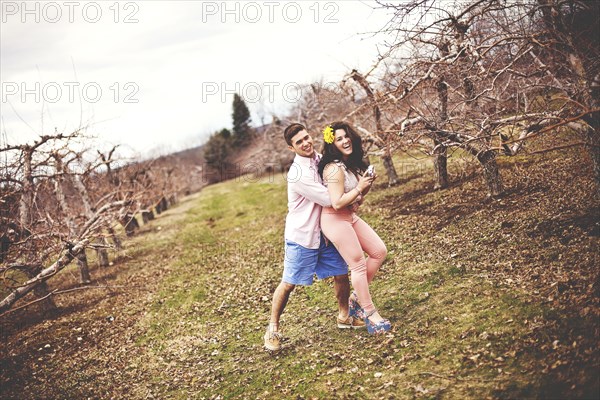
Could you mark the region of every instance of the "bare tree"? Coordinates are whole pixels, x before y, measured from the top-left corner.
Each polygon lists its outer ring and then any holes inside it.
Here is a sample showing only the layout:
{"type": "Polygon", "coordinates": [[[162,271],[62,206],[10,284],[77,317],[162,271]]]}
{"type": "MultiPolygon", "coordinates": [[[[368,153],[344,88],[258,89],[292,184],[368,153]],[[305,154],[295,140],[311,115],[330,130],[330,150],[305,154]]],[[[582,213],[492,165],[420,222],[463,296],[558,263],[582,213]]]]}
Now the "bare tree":
{"type": "Polygon", "coordinates": [[[597,89],[594,83],[598,76],[598,3],[587,1],[565,1],[543,0],[538,1],[478,0],[451,3],[439,0],[416,0],[395,4],[380,2],[381,6],[394,11],[394,17],[381,33],[392,36],[388,52],[381,57],[377,66],[382,72],[381,90],[377,97],[379,107],[386,110],[391,121],[402,112],[393,110],[392,104],[408,110],[398,125],[397,140],[408,146],[415,144],[422,145],[422,137],[432,139],[432,146],[426,152],[434,157],[436,188],[447,186],[445,160],[447,149],[455,147],[464,149],[478,160],[482,167],[490,195],[497,196],[503,192],[502,182],[496,162],[497,154],[513,155],[522,150],[525,140],[559,128],[585,132],[587,139],[569,143],[559,147],[584,145],[590,149],[595,167],[598,159],[598,120],[597,89]],[[596,15],[585,24],[575,25],[585,12],[596,15]],[[593,39],[580,40],[584,31],[593,39]],[[567,101],[558,101],[559,95],[567,101]]]}
{"type": "MultiPolygon", "coordinates": [[[[99,150],[96,150],[101,160],[101,164],[106,168],[105,174],[100,175],[98,180],[107,182],[105,191],[113,191],[119,184],[119,178],[113,171],[112,165],[114,162],[113,156],[118,147],[119,146],[113,146],[110,151],[108,151],[106,155],[99,150]],[[102,176],[105,176],[105,179],[102,179],[102,176]]],[[[107,230],[112,241],[114,245],[117,250],[122,250],[123,246],[121,241],[112,226],[108,224],[107,230]]]]}
{"type": "Polygon", "coordinates": [[[361,131],[368,134],[368,138],[371,139],[372,143],[382,150],[381,158],[388,177],[388,183],[390,186],[395,185],[399,182],[399,179],[392,158],[392,150],[390,140],[390,136],[383,127],[382,120],[382,112],[377,98],[366,78],[360,74],[357,70],[353,70],[350,74],[350,78],[356,81],[364,90],[372,106],[374,119],[376,130],[374,134],[369,132],[363,127],[361,127],[361,131]]]}
{"type": "MultiPolygon", "coordinates": [[[[98,194],[96,204],[92,205],[89,193],[81,179],[81,174],[97,168],[98,162],[92,162],[87,170],[81,162],[82,151],[77,140],[86,140],[85,136],[80,130],[67,134],[43,135],[32,144],[10,145],[0,148],[3,159],[0,187],[2,191],[2,264],[0,272],[5,288],[11,292],[1,303],[3,307],[9,307],[19,298],[32,290],[48,306],[55,306],[46,286],[46,280],[65,266],[73,259],[77,260],[81,274],[81,283],[87,283],[91,281],[84,248],[92,246],[106,253],[106,244],[101,241],[101,233],[116,217],[113,209],[126,207],[130,200],[115,201],[115,193],[98,194]],[[46,275],[45,265],[54,265],[54,274],[46,275]],[[79,162],[79,174],[71,165],[79,162]],[[94,212],[99,208],[103,212],[94,212]],[[5,222],[8,229],[4,229],[5,222]]],[[[107,257],[104,261],[100,251],[99,262],[108,263],[107,257]]]]}
{"type": "Polygon", "coordinates": [[[125,206],[125,201],[118,201],[109,203],[102,207],[95,213],[93,217],[86,222],[77,238],[72,242],[67,242],[59,255],[58,259],[48,267],[44,268],[40,272],[30,279],[10,292],[10,294],[0,301],[0,312],[7,310],[18,300],[31,291],[42,285],[50,278],[63,269],[89,245],[90,241],[88,237],[93,236],[94,231],[101,228],[107,212],[125,206]]]}
{"type": "MultiPolygon", "coordinates": [[[[66,167],[63,162],[63,155],[56,151],[52,155],[54,159],[56,173],[54,177],[55,183],[55,191],[58,204],[62,215],[64,216],[69,233],[70,238],[73,238],[77,236],[77,228],[72,209],[67,202],[65,192],[65,177],[66,167]]],[[[80,283],[87,284],[91,282],[88,263],[84,248],[75,256],[80,272],[80,283]]]]}
{"type": "MultiPolygon", "coordinates": [[[[76,174],[78,173],[69,174],[71,177],[73,185],[78,193],[83,207],[83,211],[86,218],[91,219],[94,214],[94,210],[89,193],[82,181],[82,175],[92,171],[83,171],[83,174],[76,174]]],[[[98,263],[101,267],[105,267],[109,265],[108,253],[106,249],[109,245],[104,235],[100,235],[96,242],[97,246],[97,251],[98,263]]],[[[113,230],[111,233],[112,228],[107,225],[107,229],[111,235],[116,235],[113,230]]],[[[117,239],[114,244],[120,249],[121,245],[120,241],[117,239]]],[[[67,173],[70,171],[64,171],[67,173]]]]}
{"type": "Polygon", "coordinates": [[[565,94],[570,100],[569,108],[571,112],[562,119],[561,123],[565,123],[571,128],[584,134],[591,156],[597,181],[600,189],[600,28],[600,3],[593,0],[571,0],[567,1],[549,0],[538,0],[536,5],[532,2],[530,12],[537,12],[541,21],[537,20],[538,35],[543,32],[542,40],[536,48],[540,54],[547,53],[545,57],[536,57],[536,60],[555,84],[554,88],[565,94]],[[559,62],[563,65],[565,76],[555,67],[559,62]],[[574,114],[578,114],[577,118],[570,118],[574,114]]]}
{"type": "Polygon", "coordinates": [[[79,264],[81,284],[88,284],[91,280],[85,249],[91,248],[97,251],[100,266],[109,265],[106,237],[106,231],[118,250],[122,247],[113,225],[116,221],[120,222],[129,236],[139,227],[136,216],[142,209],[148,214],[152,210],[163,211],[177,202],[179,194],[189,189],[193,174],[188,173],[184,164],[177,157],[165,156],[149,160],[125,163],[117,157],[117,145],[105,153],[98,151],[90,152],[86,145],[90,139],[81,129],[72,133],[42,136],[31,144],[9,145],[0,148],[0,155],[3,161],[0,165],[0,216],[2,223],[0,233],[0,281],[3,285],[0,312],[6,310],[31,291],[49,307],[55,306],[46,282],[74,260],[79,264]]]}
{"type": "MultiPolygon", "coordinates": [[[[3,211],[3,218],[10,230],[3,231],[3,262],[11,255],[10,247],[16,247],[13,257],[16,262],[3,267],[0,270],[5,279],[17,269],[30,278],[38,274],[44,263],[48,249],[52,249],[52,229],[43,226],[35,216],[37,205],[39,183],[35,183],[44,177],[43,171],[48,165],[47,157],[35,158],[36,152],[50,143],[78,136],[79,132],[74,132],[69,135],[58,134],[42,136],[32,144],[16,145],[8,145],[0,149],[0,154],[4,154],[6,163],[3,167],[1,184],[3,193],[3,203],[9,205],[11,199],[18,199],[18,211],[16,216],[10,209],[3,211]]],[[[35,293],[40,297],[45,297],[48,293],[47,285],[43,282],[35,287],[35,293]]],[[[51,298],[47,298],[42,307],[47,309],[54,308],[55,304],[51,298]]]]}
{"type": "MultiPolygon", "coordinates": [[[[300,87],[302,97],[291,112],[290,121],[297,121],[306,126],[310,132],[320,132],[326,124],[339,120],[344,120],[354,125],[360,132],[367,147],[366,156],[375,155],[381,157],[388,176],[388,184],[393,185],[399,182],[391,155],[393,150],[391,144],[390,139],[382,125],[381,114],[376,103],[371,109],[364,107],[366,97],[373,94],[369,85],[364,77],[354,70],[351,74],[340,82],[316,82],[300,87]],[[348,81],[352,79],[357,83],[353,85],[348,81]],[[361,97],[359,91],[368,93],[361,97]],[[370,150],[374,144],[376,151],[370,150]]],[[[317,144],[322,142],[319,134],[317,144]]]]}

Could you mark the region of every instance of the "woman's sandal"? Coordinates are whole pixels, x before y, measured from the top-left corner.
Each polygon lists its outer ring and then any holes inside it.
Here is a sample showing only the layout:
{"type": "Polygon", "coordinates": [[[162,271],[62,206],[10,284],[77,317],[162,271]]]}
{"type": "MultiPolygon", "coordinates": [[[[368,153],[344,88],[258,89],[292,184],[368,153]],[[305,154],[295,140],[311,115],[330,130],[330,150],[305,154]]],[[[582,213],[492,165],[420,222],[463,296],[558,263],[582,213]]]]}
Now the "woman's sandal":
{"type": "Polygon", "coordinates": [[[389,320],[385,319],[379,322],[375,323],[368,318],[378,311],[376,309],[365,315],[364,320],[369,334],[383,334],[391,329],[391,324],[389,320]]]}
{"type": "Polygon", "coordinates": [[[360,320],[364,320],[365,316],[364,311],[360,306],[357,300],[357,296],[356,292],[353,292],[350,297],[349,300],[349,316],[360,319],[360,320]]]}

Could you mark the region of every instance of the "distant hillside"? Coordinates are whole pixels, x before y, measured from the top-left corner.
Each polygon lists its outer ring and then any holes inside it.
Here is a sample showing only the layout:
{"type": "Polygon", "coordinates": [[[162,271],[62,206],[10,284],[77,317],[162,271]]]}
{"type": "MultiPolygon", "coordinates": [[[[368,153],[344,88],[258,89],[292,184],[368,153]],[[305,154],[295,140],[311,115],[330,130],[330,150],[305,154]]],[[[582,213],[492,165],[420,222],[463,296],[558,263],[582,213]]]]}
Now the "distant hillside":
{"type": "MultiPolygon", "coordinates": [[[[273,123],[254,128],[254,136],[246,145],[239,149],[234,150],[228,159],[230,165],[222,167],[218,181],[226,180],[249,173],[258,174],[286,171],[293,161],[294,153],[288,149],[283,137],[283,131],[289,122],[285,121],[281,123],[273,123]]],[[[207,184],[214,183],[213,178],[219,173],[209,172],[204,153],[206,146],[202,145],[159,157],[155,162],[160,163],[171,163],[202,175],[195,180],[201,181],[191,186],[191,192],[195,192],[207,184]]],[[[315,139],[315,146],[319,151],[322,143],[316,135],[312,132],[315,139]]]]}
{"type": "Polygon", "coordinates": [[[170,156],[180,159],[183,163],[197,165],[201,165],[204,163],[203,146],[205,145],[201,145],[189,149],[183,150],[170,154],[170,156]]]}
{"type": "Polygon", "coordinates": [[[154,162],[157,165],[165,166],[169,165],[179,170],[186,175],[186,187],[185,194],[193,193],[198,191],[207,184],[206,180],[201,176],[204,169],[205,162],[204,155],[204,145],[197,146],[158,157],[154,162]]]}

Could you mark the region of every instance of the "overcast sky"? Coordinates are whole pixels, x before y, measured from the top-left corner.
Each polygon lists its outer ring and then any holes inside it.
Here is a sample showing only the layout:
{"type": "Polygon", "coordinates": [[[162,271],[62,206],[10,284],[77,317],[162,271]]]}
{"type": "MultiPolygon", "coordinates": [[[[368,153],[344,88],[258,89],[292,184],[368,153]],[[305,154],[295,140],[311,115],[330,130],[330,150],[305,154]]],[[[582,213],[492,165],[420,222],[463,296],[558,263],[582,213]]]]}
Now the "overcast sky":
{"type": "Polygon", "coordinates": [[[216,130],[231,126],[231,104],[236,90],[244,96],[253,114],[254,126],[258,125],[259,112],[282,114],[297,98],[297,85],[314,81],[336,82],[352,68],[367,69],[376,58],[381,37],[362,34],[377,31],[389,18],[385,11],[371,9],[377,5],[367,1],[278,1],[236,2],[166,1],[26,2],[1,0],[0,63],[2,137],[11,144],[31,141],[41,133],[69,132],[80,126],[89,126],[88,132],[97,135],[104,143],[123,144],[141,154],[178,149],[200,143],[216,130]]]}

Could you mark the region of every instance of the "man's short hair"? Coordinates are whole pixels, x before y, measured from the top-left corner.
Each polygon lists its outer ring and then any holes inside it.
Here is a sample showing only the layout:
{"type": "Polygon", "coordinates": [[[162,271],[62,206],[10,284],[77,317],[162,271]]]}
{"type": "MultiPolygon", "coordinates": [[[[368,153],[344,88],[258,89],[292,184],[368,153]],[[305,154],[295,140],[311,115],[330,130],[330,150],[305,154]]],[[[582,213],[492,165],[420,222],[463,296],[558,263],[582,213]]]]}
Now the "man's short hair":
{"type": "Polygon", "coordinates": [[[292,146],[292,138],[299,132],[307,129],[301,124],[297,123],[293,123],[286,127],[286,128],[284,132],[284,137],[286,141],[286,143],[290,146],[292,146]]]}

